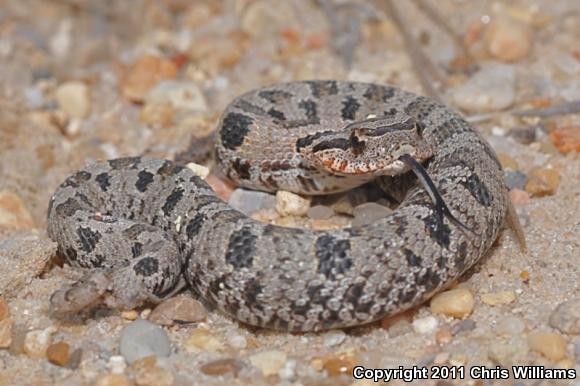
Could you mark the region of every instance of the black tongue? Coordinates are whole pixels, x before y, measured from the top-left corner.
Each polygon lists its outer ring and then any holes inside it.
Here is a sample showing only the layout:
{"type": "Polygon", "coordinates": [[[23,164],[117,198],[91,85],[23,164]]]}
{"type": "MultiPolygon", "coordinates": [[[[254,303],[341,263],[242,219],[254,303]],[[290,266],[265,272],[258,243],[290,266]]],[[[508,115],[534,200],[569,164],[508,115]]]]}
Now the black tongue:
{"type": "Polygon", "coordinates": [[[461,229],[471,232],[473,231],[457,219],[453,215],[438,191],[433,181],[423,166],[407,153],[398,158],[401,161],[411,169],[417,177],[419,181],[427,192],[432,200],[434,204],[437,214],[441,221],[445,215],[450,222],[461,229]]]}

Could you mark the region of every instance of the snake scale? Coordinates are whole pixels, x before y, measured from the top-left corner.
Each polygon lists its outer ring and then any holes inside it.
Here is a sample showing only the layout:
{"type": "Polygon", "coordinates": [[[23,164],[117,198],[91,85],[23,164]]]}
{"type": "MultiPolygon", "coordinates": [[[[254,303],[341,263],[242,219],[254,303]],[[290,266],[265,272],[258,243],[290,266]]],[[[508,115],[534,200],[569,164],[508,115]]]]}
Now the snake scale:
{"type": "Polygon", "coordinates": [[[509,204],[502,169],[492,149],[461,116],[438,102],[390,86],[366,83],[322,80],[284,83],[255,90],[238,97],[225,110],[220,121],[215,148],[217,161],[227,176],[241,186],[267,191],[284,190],[311,195],[344,191],[381,176],[394,188],[400,176],[411,175],[410,166],[422,164],[432,189],[427,189],[415,179],[399,206],[390,215],[363,227],[324,231],[281,227],[255,221],[224,203],[204,181],[189,169],[169,161],[143,157],[128,157],[99,162],[73,174],[59,186],[50,201],[48,213],[48,235],[59,244],[59,252],[70,265],[91,269],[81,280],[54,293],[50,301],[53,312],[76,312],[101,302],[110,307],[132,308],[148,300],[156,301],[170,295],[183,275],[194,292],[205,302],[250,325],[292,331],[315,331],[364,324],[417,305],[458,278],[489,250],[508,214],[509,204]]]}

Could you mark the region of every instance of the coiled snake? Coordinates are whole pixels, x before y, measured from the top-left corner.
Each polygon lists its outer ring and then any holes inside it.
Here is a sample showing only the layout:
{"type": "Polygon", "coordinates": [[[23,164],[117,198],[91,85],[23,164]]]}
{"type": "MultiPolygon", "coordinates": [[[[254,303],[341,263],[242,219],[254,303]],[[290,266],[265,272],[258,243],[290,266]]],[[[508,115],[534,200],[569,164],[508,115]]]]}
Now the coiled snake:
{"type": "Polygon", "coordinates": [[[59,244],[59,251],[71,265],[92,269],[81,281],[57,291],[50,300],[53,312],[74,312],[101,302],[111,307],[132,308],[147,300],[158,300],[171,293],[182,274],[202,300],[251,325],[294,331],[312,331],[364,324],[417,305],[458,277],[488,251],[496,238],[510,207],[500,164],[491,148],[460,115],[430,99],[384,85],[334,81],[308,81],[280,84],[252,91],[235,99],[222,114],[215,148],[218,163],[229,177],[241,186],[268,191],[281,189],[306,194],[321,194],[347,190],[384,175],[387,187],[412,169],[418,176],[397,209],[386,217],[363,227],[324,231],[285,228],[255,221],[218,199],[212,189],[189,169],[168,161],[142,157],[121,158],[93,164],[67,178],[54,193],[48,209],[48,235],[59,244]]]}

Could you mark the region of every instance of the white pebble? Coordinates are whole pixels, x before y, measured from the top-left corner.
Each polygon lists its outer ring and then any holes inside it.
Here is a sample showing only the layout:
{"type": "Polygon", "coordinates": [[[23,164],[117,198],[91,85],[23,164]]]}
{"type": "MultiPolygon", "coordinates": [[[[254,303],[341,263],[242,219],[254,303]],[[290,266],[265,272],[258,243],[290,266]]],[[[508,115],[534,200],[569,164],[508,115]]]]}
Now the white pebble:
{"type": "Polygon", "coordinates": [[[207,110],[207,104],[204,95],[198,86],[193,81],[186,81],[166,80],[160,82],[152,89],[148,92],[146,99],[146,103],[157,104],[170,103],[172,107],[178,110],[197,111],[203,111],[207,110]]]}
{"type": "Polygon", "coordinates": [[[138,359],[150,356],[163,357],[168,357],[171,352],[170,342],[166,333],[163,329],[156,325],[145,320],[140,319],[126,325],[121,332],[119,351],[128,363],[131,364],[138,359]]]}
{"type": "Polygon", "coordinates": [[[346,336],[346,334],[341,330],[337,330],[335,331],[331,331],[325,334],[324,336],[324,340],[323,345],[328,348],[339,345],[345,340],[346,336]]]}
{"type": "Polygon", "coordinates": [[[280,215],[285,216],[293,215],[296,216],[300,216],[305,215],[310,207],[311,197],[304,198],[294,193],[285,191],[278,191],[276,195],[276,210],[280,215]]]}
{"type": "Polygon", "coordinates": [[[210,169],[205,166],[194,163],[190,163],[186,164],[186,167],[193,171],[196,175],[204,179],[209,175],[210,169]]]}
{"type": "Polygon", "coordinates": [[[50,344],[52,335],[56,332],[56,327],[50,326],[43,330],[34,330],[29,332],[25,335],[23,348],[30,358],[44,358],[46,354],[46,350],[50,344]]]}
{"type": "Polygon", "coordinates": [[[125,359],[120,355],[114,355],[110,357],[108,362],[106,366],[113,374],[122,374],[124,373],[127,366],[125,359]]]}
{"type": "Polygon", "coordinates": [[[414,320],[412,323],[413,329],[416,333],[423,334],[427,334],[435,331],[438,325],[438,322],[436,318],[432,316],[428,316],[423,318],[414,320]]]}
{"type": "Polygon", "coordinates": [[[228,200],[229,205],[245,214],[249,215],[261,209],[273,209],[276,205],[276,198],[272,195],[268,193],[248,190],[244,189],[235,189],[228,200]]]}
{"type": "Polygon", "coordinates": [[[276,350],[269,350],[257,353],[249,357],[251,364],[261,370],[264,376],[276,375],[285,364],[288,355],[284,352],[276,350]]]}
{"type": "Polygon", "coordinates": [[[373,202],[369,202],[356,206],[353,210],[353,214],[355,218],[353,219],[352,224],[353,227],[357,227],[376,222],[376,221],[389,215],[392,211],[391,209],[382,205],[373,202]]]}
{"type": "Polygon", "coordinates": [[[61,84],[56,90],[55,97],[60,107],[69,117],[79,119],[85,118],[89,114],[90,110],[89,90],[85,83],[78,81],[72,81],[61,84]]]}

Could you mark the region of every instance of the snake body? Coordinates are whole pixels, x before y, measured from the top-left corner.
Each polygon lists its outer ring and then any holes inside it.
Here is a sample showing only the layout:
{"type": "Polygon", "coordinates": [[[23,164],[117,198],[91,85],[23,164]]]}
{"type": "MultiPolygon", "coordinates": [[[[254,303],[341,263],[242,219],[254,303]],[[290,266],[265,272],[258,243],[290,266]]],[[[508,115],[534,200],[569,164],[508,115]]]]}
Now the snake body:
{"type": "Polygon", "coordinates": [[[425,165],[426,170],[449,209],[468,231],[439,214],[430,195],[415,182],[395,211],[376,222],[361,227],[325,231],[285,228],[255,221],[219,199],[210,187],[189,169],[169,161],[142,157],[122,158],[94,164],[72,175],[56,189],[48,209],[48,235],[59,244],[59,252],[70,264],[91,269],[84,279],[55,293],[51,299],[52,311],[72,312],[101,301],[112,307],[131,308],[146,300],[163,298],[174,288],[182,275],[203,301],[250,325],[293,331],[313,331],[364,324],[417,305],[461,275],[490,249],[507,215],[508,201],[502,170],[493,150],[461,116],[435,101],[389,86],[356,82],[306,81],[280,84],[252,91],[237,98],[227,107],[220,121],[216,144],[217,162],[228,176],[242,186],[269,191],[281,189],[307,194],[320,194],[345,190],[380,176],[404,174],[408,169],[397,158],[406,153],[425,165]]]}

